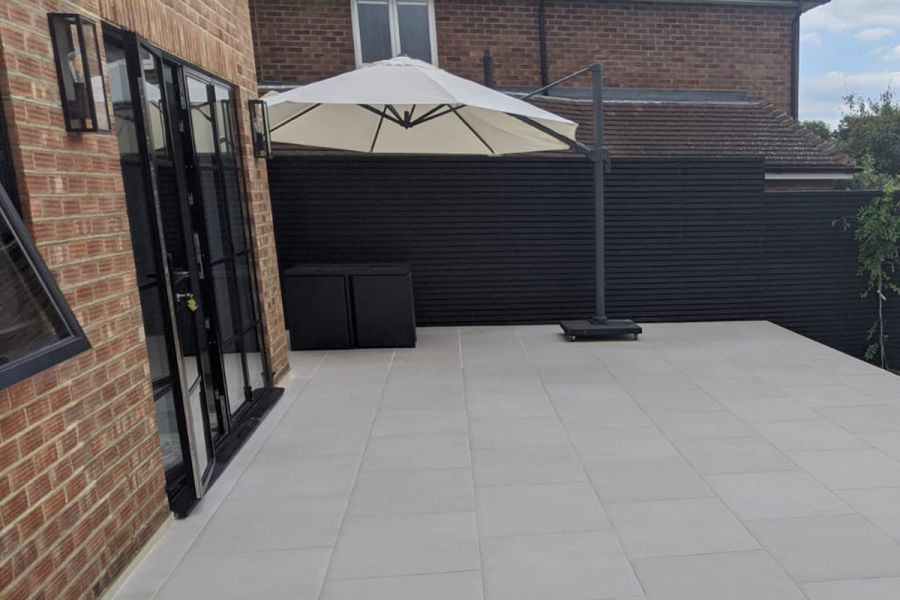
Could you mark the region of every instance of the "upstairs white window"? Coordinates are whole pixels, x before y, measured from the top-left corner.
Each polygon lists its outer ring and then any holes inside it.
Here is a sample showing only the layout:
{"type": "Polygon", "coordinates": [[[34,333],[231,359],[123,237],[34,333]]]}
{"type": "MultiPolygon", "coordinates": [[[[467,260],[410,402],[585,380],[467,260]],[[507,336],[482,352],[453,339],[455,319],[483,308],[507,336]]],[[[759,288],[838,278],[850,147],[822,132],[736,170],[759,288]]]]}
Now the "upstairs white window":
{"type": "Polygon", "coordinates": [[[351,0],[356,61],[360,65],[394,57],[404,55],[437,65],[437,59],[433,0],[351,0]]]}

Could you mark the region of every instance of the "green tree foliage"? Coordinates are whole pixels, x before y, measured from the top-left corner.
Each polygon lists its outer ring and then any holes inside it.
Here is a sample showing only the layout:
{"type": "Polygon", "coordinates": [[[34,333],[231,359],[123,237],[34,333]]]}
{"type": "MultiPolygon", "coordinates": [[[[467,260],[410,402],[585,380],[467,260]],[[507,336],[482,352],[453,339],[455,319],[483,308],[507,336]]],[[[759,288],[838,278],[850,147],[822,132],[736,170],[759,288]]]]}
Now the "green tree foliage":
{"type": "Polygon", "coordinates": [[[894,180],[900,172],[900,104],[890,88],[877,99],[865,99],[852,94],[845,98],[845,112],[834,134],[834,140],[841,149],[855,158],[862,166],[873,174],[879,174],[894,180]]]}
{"type": "Polygon", "coordinates": [[[809,130],[826,140],[833,142],[841,150],[854,158],[862,170],[853,180],[851,187],[858,189],[882,189],[887,185],[900,186],[900,102],[893,90],[889,89],[875,99],[866,99],[852,93],[844,98],[844,113],[836,129],[832,130],[827,123],[820,121],[808,121],[803,123],[809,130]]]}
{"type": "Polygon", "coordinates": [[[900,261],[900,204],[894,185],[889,183],[881,194],[859,210],[852,224],[847,221],[846,226],[853,228],[858,248],[858,273],[867,280],[863,297],[875,296],[876,313],[874,322],[868,333],[869,344],[865,355],[866,359],[878,363],[882,368],[889,369],[886,348],[888,337],[885,331],[884,306],[891,295],[900,296],[900,287],[895,281],[896,270],[900,261]]]}
{"type": "Polygon", "coordinates": [[[826,122],[819,120],[812,121],[806,121],[802,123],[806,128],[823,139],[829,141],[833,141],[833,133],[826,122]]]}
{"type": "Polygon", "coordinates": [[[888,336],[885,331],[884,307],[890,296],[900,296],[900,286],[894,281],[900,257],[900,204],[897,192],[900,187],[900,104],[890,88],[877,99],[865,99],[853,94],[846,97],[844,114],[836,130],[831,131],[825,123],[808,125],[812,130],[832,141],[843,151],[856,159],[862,171],[853,179],[852,187],[863,189],[880,189],[884,192],[859,210],[854,219],[845,221],[845,226],[853,229],[858,248],[858,274],[867,280],[863,297],[875,297],[875,319],[868,333],[868,345],[865,358],[888,370],[887,344],[888,336]]]}

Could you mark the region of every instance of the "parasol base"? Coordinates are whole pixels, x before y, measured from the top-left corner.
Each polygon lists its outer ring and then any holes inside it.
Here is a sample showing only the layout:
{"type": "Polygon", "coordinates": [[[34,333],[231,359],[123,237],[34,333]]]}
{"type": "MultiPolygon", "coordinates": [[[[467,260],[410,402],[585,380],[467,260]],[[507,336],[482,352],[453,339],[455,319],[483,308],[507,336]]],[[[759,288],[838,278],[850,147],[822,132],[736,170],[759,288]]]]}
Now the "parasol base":
{"type": "Polygon", "coordinates": [[[565,336],[569,341],[619,338],[629,336],[636,340],[643,331],[641,327],[632,320],[624,319],[616,319],[597,318],[588,320],[576,320],[562,321],[560,324],[565,336]]]}

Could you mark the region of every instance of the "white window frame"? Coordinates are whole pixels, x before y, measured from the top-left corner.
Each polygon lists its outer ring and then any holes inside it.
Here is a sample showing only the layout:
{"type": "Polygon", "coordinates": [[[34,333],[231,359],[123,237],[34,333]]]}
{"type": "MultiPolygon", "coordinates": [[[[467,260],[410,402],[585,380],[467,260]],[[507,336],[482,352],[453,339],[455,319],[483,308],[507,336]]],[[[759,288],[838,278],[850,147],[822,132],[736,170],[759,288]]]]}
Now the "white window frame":
{"type": "MultiPolygon", "coordinates": [[[[434,0],[386,0],[388,4],[389,23],[392,55],[395,57],[401,54],[399,26],[398,5],[407,4],[428,4],[429,39],[431,48],[432,65],[438,66],[438,59],[434,4],[434,0]]],[[[361,41],[357,7],[358,3],[367,4],[383,4],[384,0],[350,0],[354,45],[355,59],[357,67],[364,65],[361,54],[361,41]]]]}

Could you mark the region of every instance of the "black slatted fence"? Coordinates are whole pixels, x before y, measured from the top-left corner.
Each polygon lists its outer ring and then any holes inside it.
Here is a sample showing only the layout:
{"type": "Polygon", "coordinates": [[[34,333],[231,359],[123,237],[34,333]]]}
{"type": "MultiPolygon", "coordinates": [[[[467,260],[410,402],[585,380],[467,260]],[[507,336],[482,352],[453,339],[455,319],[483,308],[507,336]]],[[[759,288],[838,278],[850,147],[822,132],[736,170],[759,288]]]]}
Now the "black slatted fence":
{"type": "MultiPolygon", "coordinates": [[[[541,323],[590,316],[593,308],[593,238],[591,165],[585,160],[545,157],[485,159],[297,156],[270,160],[269,172],[279,263],[283,269],[300,262],[404,261],[412,263],[418,324],[422,325],[541,323]]],[[[861,192],[765,193],[762,159],[687,159],[615,160],[607,181],[607,299],[609,315],[652,321],[768,319],[856,356],[865,350],[865,333],[872,320],[872,302],[858,297],[863,284],[856,274],[853,236],[832,222],[855,213],[873,195],[861,192]]],[[[900,328],[891,326],[900,342],[900,328]]]]}

